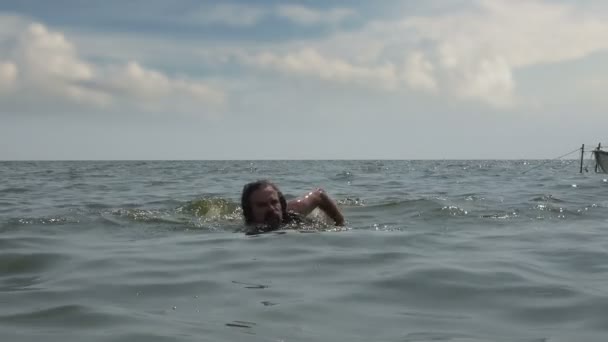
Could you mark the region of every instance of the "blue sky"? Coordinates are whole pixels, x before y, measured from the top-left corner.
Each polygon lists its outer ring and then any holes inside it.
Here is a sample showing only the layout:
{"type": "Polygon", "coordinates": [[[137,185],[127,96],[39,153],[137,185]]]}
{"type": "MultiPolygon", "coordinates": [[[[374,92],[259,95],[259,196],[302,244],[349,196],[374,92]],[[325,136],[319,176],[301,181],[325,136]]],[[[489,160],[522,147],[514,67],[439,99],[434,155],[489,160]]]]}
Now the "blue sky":
{"type": "Polygon", "coordinates": [[[608,105],[608,3],[604,1],[493,0],[379,1],[128,1],[0,1],[0,160],[109,159],[523,159],[552,158],[585,144],[607,143],[608,105]]]}

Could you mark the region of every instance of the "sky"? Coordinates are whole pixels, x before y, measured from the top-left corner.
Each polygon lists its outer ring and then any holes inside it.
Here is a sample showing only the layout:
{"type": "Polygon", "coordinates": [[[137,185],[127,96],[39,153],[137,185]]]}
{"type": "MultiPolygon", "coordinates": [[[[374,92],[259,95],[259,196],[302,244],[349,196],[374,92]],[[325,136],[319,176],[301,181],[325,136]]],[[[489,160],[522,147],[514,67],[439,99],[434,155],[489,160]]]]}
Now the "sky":
{"type": "Polygon", "coordinates": [[[360,1],[331,0],[305,1],[252,0],[216,1],[182,0],[87,1],[73,0],[0,0],[0,160],[126,160],[393,159],[552,159],[574,150],[585,143],[589,147],[608,141],[608,2],[601,0],[406,0],[360,1]]]}

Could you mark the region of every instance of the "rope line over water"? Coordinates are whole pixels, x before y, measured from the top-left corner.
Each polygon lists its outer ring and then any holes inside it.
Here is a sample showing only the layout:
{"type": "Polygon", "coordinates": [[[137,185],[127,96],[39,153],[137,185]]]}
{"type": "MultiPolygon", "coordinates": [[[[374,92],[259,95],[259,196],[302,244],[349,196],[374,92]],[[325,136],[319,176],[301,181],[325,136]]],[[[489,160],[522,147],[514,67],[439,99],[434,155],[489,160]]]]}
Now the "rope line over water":
{"type": "Polygon", "coordinates": [[[558,157],[556,157],[550,160],[544,162],[536,166],[522,172],[522,174],[524,174],[529,171],[533,170],[542,166],[543,166],[548,163],[567,156],[572,154],[576,152],[580,152],[582,148],[578,148],[574,150],[558,157]]]}

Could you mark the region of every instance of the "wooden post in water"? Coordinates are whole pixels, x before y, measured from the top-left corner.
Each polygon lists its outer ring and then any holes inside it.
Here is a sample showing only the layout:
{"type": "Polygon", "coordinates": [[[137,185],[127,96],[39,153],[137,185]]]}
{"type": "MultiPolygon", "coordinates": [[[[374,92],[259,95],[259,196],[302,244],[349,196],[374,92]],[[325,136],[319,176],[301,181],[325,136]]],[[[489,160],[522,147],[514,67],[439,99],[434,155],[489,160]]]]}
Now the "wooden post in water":
{"type": "MultiPolygon", "coordinates": [[[[595,170],[596,174],[598,171],[598,162],[596,157],[595,170]]],[[[597,151],[598,149],[598,152],[601,148],[601,143],[598,143],[597,151]]],[[[597,156],[597,154],[594,155],[597,156]]]]}
{"type": "Polygon", "coordinates": [[[580,173],[584,172],[583,171],[583,166],[584,150],[584,144],[582,144],[581,151],[580,168],[580,173]]]}

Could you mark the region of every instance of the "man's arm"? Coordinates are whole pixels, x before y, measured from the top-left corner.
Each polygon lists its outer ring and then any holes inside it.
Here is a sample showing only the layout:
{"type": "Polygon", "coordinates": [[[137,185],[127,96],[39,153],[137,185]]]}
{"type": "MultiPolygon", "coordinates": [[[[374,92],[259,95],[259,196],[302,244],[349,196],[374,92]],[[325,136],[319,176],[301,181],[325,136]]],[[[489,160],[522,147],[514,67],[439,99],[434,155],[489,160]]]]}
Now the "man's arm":
{"type": "Polygon", "coordinates": [[[287,209],[303,216],[310,214],[315,208],[319,208],[332,219],[334,220],[336,226],[340,226],[344,225],[344,218],[334,201],[330,198],[324,190],[319,188],[302,197],[289,201],[287,205],[287,209]]]}

